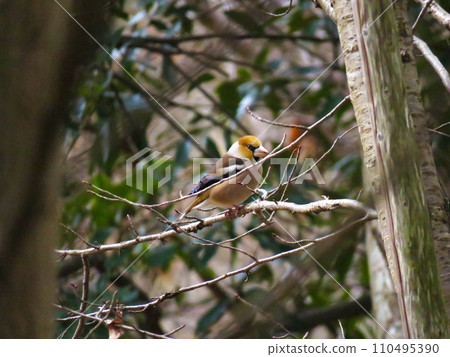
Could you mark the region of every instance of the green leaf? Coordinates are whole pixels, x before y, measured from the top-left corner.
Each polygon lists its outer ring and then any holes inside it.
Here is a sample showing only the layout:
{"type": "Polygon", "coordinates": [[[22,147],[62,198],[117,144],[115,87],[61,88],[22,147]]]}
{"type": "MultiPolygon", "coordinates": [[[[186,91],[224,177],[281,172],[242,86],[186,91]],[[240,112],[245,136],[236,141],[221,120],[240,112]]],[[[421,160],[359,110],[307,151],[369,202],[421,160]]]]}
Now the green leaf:
{"type": "Polygon", "coordinates": [[[342,283],[344,283],[347,274],[352,264],[356,247],[356,244],[351,244],[346,247],[341,247],[336,257],[335,264],[335,268],[337,272],[337,280],[342,283]]]}
{"type": "Polygon", "coordinates": [[[215,76],[210,73],[207,72],[202,74],[195,79],[193,83],[192,82],[188,89],[188,94],[193,89],[203,83],[205,83],[215,79],[215,76]]]}
{"type": "Polygon", "coordinates": [[[232,10],[230,11],[225,12],[225,14],[229,19],[242,27],[250,32],[262,32],[262,27],[248,14],[244,12],[232,10]]]}
{"type": "Polygon", "coordinates": [[[269,47],[264,47],[258,54],[255,59],[254,63],[258,66],[263,66],[265,63],[267,59],[269,51],[269,47]]]}
{"type": "Polygon", "coordinates": [[[150,267],[157,267],[163,270],[167,270],[169,267],[175,256],[177,249],[176,245],[170,244],[172,245],[164,245],[149,249],[145,256],[147,263],[150,267]]]}
{"type": "Polygon", "coordinates": [[[298,10],[294,10],[291,14],[288,19],[289,34],[290,33],[292,33],[301,29],[304,27],[304,18],[302,12],[298,10]]]}
{"type": "Polygon", "coordinates": [[[163,78],[170,84],[175,84],[177,76],[176,75],[176,71],[173,66],[172,63],[170,56],[165,56],[163,57],[162,70],[162,78],[163,78]]]}
{"type": "Polygon", "coordinates": [[[272,90],[265,96],[264,101],[267,107],[271,110],[274,115],[278,115],[278,113],[283,107],[283,103],[282,98],[274,91],[272,90]]]}
{"type": "Polygon", "coordinates": [[[206,137],[206,149],[210,157],[216,158],[220,158],[221,156],[219,151],[215,143],[210,137],[206,137]]]}
{"type": "Polygon", "coordinates": [[[190,141],[185,140],[181,141],[180,141],[177,147],[175,158],[176,163],[181,166],[186,166],[188,163],[189,157],[189,153],[191,146],[191,145],[190,141]]]}
{"type": "Polygon", "coordinates": [[[93,244],[103,244],[107,238],[111,235],[114,230],[114,228],[112,227],[108,227],[104,228],[101,228],[99,229],[95,232],[90,240],[93,244]]]}
{"type": "Polygon", "coordinates": [[[225,81],[219,85],[216,89],[216,93],[218,94],[220,101],[226,109],[230,115],[235,116],[241,99],[240,95],[238,91],[238,84],[233,81],[225,81]]]}
{"type": "Polygon", "coordinates": [[[274,280],[274,275],[272,270],[269,265],[261,265],[256,271],[251,274],[251,281],[254,282],[261,282],[266,281],[271,285],[273,284],[274,280]]]}
{"type": "Polygon", "coordinates": [[[247,69],[241,68],[239,68],[237,72],[239,85],[246,82],[251,81],[252,78],[250,73],[247,69]]]}
{"type": "Polygon", "coordinates": [[[223,299],[205,313],[199,320],[196,327],[195,332],[196,336],[203,337],[208,334],[210,327],[220,319],[226,311],[229,305],[229,301],[227,299],[223,299]]]}

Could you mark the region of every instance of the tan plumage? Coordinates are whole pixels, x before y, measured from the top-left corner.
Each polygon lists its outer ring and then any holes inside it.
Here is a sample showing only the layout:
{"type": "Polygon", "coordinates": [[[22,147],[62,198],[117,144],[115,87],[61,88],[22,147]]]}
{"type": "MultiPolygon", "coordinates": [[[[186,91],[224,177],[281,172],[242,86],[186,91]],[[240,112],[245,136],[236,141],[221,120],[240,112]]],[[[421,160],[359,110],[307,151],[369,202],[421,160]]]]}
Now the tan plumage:
{"type": "MultiPolygon", "coordinates": [[[[263,146],[260,140],[253,136],[244,136],[234,143],[227,152],[216,164],[213,170],[204,176],[196,187],[191,192],[191,194],[201,191],[210,186],[226,178],[234,175],[246,167],[256,162],[261,158],[266,156],[268,152],[263,146]]],[[[251,189],[255,189],[259,183],[262,168],[257,166],[229,180],[225,181],[198,195],[194,201],[183,214],[180,218],[181,219],[194,208],[206,201],[217,207],[226,208],[232,208],[238,205],[247,199],[252,193],[251,189]]]]}

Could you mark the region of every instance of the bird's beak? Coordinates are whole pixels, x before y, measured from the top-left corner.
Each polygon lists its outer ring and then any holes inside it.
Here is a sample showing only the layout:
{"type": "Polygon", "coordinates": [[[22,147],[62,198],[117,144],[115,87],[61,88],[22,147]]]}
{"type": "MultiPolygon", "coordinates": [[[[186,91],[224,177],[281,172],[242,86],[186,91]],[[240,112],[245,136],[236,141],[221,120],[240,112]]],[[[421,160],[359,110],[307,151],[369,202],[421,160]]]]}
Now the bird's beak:
{"type": "Polygon", "coordinates": [[[261,144],[261,146],[257,148],[254,152],[254,157],[261,158],[262,158],[268,155],[269,153],[267,149],[265,149],[261,144]]]}

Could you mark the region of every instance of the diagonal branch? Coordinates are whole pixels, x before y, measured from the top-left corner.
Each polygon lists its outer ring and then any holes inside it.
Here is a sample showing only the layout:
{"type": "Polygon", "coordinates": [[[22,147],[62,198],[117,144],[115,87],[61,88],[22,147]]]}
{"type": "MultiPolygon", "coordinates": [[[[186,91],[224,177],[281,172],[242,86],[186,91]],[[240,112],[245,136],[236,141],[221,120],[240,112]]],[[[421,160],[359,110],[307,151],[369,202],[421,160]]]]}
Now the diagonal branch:
{"type": "Polygon", "coordinates": [[[427,7],[427,12],[440,23],[448,30],[450,31],[450,14],[448,13],[440,6],[434,1],[433,1],[428,5],[429,0],[414,0],[418,3],[423,7],[427,7]]]}
{"type": "Polygon", "coordinates": [[[425,58],[431,65],[441,79],[443,84],[449,93],[450,91],[450,75],[446,69],[439,60],[439,58],[434,55],[429,47],[426,42],[422,40],[416,36],[413,36],[413,43],[416,48],[423,54],[425,58]]]}

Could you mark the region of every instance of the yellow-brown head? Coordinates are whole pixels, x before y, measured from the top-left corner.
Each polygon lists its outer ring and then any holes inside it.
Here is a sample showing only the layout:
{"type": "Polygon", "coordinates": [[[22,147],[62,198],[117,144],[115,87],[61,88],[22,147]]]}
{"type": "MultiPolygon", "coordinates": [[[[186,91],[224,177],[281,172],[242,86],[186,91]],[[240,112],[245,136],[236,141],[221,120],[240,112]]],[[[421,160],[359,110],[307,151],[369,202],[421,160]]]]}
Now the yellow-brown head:
{"type": "Polygon", "coordinates": [[[235,157],[246,158],[252,161],[257,161],[261,158],[265,157],[269,153],[264,147],[261,142],[257,137],[248,135],[241,138],[236,142],[232,146],[228,152],[235,157]]]}

